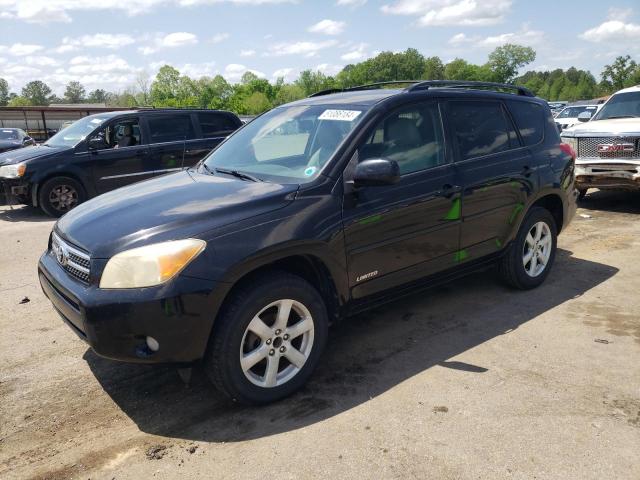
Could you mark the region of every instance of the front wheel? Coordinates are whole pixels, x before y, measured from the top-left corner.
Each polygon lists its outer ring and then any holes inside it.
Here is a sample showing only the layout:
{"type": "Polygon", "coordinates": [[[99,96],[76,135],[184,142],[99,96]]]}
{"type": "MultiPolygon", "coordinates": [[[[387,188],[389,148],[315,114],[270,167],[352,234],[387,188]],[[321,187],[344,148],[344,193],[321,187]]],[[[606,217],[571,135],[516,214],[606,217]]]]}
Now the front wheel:
{"type": "Polygon", "coordinates": [[[38,197],[40,208],[48,215],[54,217],[59,217],[66,213],[87,199],[84,188],[79,182],[72,178],[66,177],[55,177],[48,180],[40,187],[38,197]]]}
{"type": "Polygon", "coordinates": [[[499,271],[506,282],[513,287],[524,290],[534,288],[543,283],[550,271],[555,258],[557,243],[557,228],[554,218],[548,210],[540,207],[534,207],[527,214],[514,241],[499,263],[499,271]]]}
{"type": "Polygon", "coordinates": [[[327,339],[328,319],[325,305],[317,290],[302,278],[286,273],[277,273],[255,277],[251,283],[246,283],[234,292],[219,316],[210,347],[204,362],[206,371],[215,386],[233,400],[245,404],[264,404],[286,397],[302,387],[318,364],[327,339]]]}

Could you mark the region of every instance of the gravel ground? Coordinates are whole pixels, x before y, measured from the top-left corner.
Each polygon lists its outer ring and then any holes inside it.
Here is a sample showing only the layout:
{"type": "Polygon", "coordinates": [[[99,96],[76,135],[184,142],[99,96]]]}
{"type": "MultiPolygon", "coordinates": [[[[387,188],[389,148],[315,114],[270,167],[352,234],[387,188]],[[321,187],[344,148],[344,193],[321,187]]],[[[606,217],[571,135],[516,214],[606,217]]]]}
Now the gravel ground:
{"type": "Polygon", "coordinates": [[[21,479],[260,478],[297,479],[315,478],[554,479],[640,479],[640,220],[640,195],[596,192],[583,202],[572,225],[560,236],[558,258],[546,284],[532,292],[514,292],[501,285],[492,275],[478,274],[342,322],[332,331],[328,349],[317,373],[303,392],[269,407],[249,408],[228,404],[211,388],[201,372],[195,371],[190,386],[184,386],[173,368],[118,364],[95,356],[57,316],[38,287],[36,260],[45,247],[52,222],[31,208],[0,208],[0,479],[21,479]]]}

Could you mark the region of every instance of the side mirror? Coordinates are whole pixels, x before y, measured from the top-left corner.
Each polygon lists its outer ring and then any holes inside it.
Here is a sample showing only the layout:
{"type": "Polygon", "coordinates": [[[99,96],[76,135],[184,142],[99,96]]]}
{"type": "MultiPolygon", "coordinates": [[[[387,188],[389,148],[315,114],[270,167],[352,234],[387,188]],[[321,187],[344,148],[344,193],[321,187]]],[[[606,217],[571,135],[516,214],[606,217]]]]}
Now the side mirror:
{"type": "Polygon", "coordinates": [[[592,116],[592,113],[589,111],[584,111],[579,114],[578,117],[577,117],[580,122],[586,122],[590,120],[592,116]]]}
{"type": "Polygon", "coordinates": [[[27,136],[25,137],[24,137],[22,142],[24,146],[25,145],[32,145],[33,141],[33,139],[31,137],[27,136]]]}
{"type": "Polygon", "coordinates": [[[106,144],[104,140],[104,139],[99,136],[94,136],[89,139],[88,144],[88,149],[91,150],[97,150],[106,148],[106,144]]]}
{"type": "Polygon", "coordinates": [[[358,163],[354,173],[353,182],[356,187],[371,186],[379,186],[395,184],[400,180],[400,171],[398,163],[394,160],[384,159],[369,159],[358,163]]]}

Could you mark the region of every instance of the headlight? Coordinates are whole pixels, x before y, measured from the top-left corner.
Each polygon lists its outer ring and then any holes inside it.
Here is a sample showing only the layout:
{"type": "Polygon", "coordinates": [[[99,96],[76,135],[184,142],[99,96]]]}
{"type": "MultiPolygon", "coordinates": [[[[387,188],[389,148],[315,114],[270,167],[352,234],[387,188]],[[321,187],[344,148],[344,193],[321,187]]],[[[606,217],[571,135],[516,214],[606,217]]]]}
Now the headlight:
{"type": "Polygon", "coordinates": [[[204,250],[207,242],[197,239],[185,239],[154,244],[122,252],[114,256],[108,261],[101,278],[99,287],[105,289],[149,287],[162,284],[173,278],[204,250]]]}
{"type": "Polygon", "coordinates": [[[19,178],[25,175],[26,169],[26,163],[17,163],[19,164],[6,165],[0,167],[0,178],[19,178]]]}

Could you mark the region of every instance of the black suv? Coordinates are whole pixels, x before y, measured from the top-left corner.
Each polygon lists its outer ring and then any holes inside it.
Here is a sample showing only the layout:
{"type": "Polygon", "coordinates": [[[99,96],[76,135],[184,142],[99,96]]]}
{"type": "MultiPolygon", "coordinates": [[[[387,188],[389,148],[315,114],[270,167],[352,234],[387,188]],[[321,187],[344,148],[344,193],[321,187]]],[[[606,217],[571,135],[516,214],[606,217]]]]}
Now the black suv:
{"type": "Polygon", "coordinates": [[[59,217],[87,199],[128,184],[195,165],[227,136],[242,124],[239,118],[231,112],[204,110],[149,109],[144,110],[107,112],[84,117],[59,132],[43,144],[14,151],[0,155],[0,181],[9,200],[40,207],[48,215],[59,217]]]}
{"type": "Polygon", "coordinates": [[[326,342],[328,325],[340,318],[442,280],[497,264],[508,284],[524,290],[540,285],[549,273],[555,257],[557,235],[572,219],[576,206],[573,151],[561,142],[548,106],[525,89],[501,84],[409,82],[406,89],[363,87],[317,95],[273,109],[238,130],[194,168],[107,193],[76,208],[58,221],[38,265],[41,286],[65,322],[101,356],[124,361],[188,365],[200,360],[216,386],[236,401],[257,404],[283,398],[303,385],[317,365],[326,342]]]}

